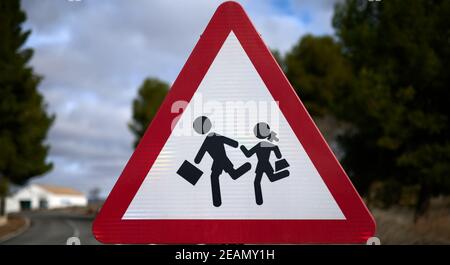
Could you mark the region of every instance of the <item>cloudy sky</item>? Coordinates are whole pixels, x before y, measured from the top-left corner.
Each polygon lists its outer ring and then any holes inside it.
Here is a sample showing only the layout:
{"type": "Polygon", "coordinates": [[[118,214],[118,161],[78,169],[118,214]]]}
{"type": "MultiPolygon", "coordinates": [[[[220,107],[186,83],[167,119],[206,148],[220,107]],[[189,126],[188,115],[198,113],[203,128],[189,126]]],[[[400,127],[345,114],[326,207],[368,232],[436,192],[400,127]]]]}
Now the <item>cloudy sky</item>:
{"type": "MultiPolygon", "coordinates": [[[[131,118],[131,103],[141,82],[147,77],[157,77],[170,83],[174,81],[220,1],[202,0],[144,0],[140,1],[98,0],[71,1],[67,0],[23,0],[23,5],[28,17],[25,27],[33,32],[26,44],[36,50],[31,64],[44,79],[39,88],[44,95],[49,106],[49,111],[56,114],[57,118],[49,134],[48,141],[51,146],[50,159],[54,164],[54,171],[40,178],[36,178],[33,182],[68,186],[87,192],[94,187],[100,187],[103,196],[107,195],[117,179],[131,154],[133,137],[127,126],[131,118]]],[[[302,35],[309,33],[317,35],[333,33],[331,22],[334,0],[269,1],[240,1],[268,46],[283,53],[292,47],[302,35]]]]}

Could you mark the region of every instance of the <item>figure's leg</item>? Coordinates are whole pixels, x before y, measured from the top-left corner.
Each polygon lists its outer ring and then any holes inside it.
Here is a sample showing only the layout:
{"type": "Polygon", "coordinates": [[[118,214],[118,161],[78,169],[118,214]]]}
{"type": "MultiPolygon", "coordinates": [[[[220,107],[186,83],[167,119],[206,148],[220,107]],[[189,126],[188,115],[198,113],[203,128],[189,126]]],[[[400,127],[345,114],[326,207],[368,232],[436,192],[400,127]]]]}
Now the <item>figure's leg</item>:
{"type": "Polygon", "coordinates": [[[261,173],[257,173],[254,181],[255,197],[257,205],[261,205],[263,204],[263,200],[261,187],[262,171],[261,173]]]}
{"type": "Polygon", "coordinates": [[[267,175],[270,181],[273,182],[284,178],[289,176],[290,174],[291,173],[287,170],[285,170],[275,173],[272,171],[270,171],[266,172],[267,175]]]}
{"type": "Polygon", "coordinates": [[[212,194],[213,204],[216,208],[217,207],[221,206],[221,197],[220,186],[219,177],[221,173],[221,171],[213,171],[211,174],[211,182],[212,194]]]}
{"type": "Polygon", "coordinates": [[[234,180],[238,179],[241,176],[247,172],[251,169],[251,164],[248,162],[240,166],[239,168],[235,169],[233,167],[229,168],[227,172],[231,177],[234,180]]]}

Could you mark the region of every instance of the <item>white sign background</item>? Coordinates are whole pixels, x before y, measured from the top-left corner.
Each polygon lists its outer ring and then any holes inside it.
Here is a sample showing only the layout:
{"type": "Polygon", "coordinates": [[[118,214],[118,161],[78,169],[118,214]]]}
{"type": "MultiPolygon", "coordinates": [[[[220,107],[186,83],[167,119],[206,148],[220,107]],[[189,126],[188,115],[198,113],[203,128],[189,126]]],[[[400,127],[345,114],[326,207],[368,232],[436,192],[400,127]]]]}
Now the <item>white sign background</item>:
{"type": "MultiPolygon", "coordinates": [[[[225,113],[219,109],[207,109],[208,113],[195,113],[193,102],[200,101],[204,103],[213,101],[224,106],[230,102],[252,102],[275,103],[273,98],[233,32],[227,38],[188,106],[183,113],[175,128],[133,199],[122,219],[278,219],[341,220],[345,217],[280,110],[275,104],[269,104],[278,112],[276,117],[249,113],[252,115],[244,115],[225,113]],[[185,159],[192,162],[206,135],[199,135],[192,131],[192,135],[179,136],[179,131],[188,127],[192,128],[191,122],[198,114],[208,116],[214,124],[210,132],[216,132],[233,139],[244,145],[249,149],[261,141],[252,134],[254,125],[258,122],[268,122],[274,131],[278,133],[279,142],[275,142],[279,147],[283,156],[289,163],[290,177],[271,183],[265,174],[261,182],[264,204],[256,205],[253,184],[255,176],[256,155],[247,159],[238,148],[226,147],[227,154],[235,168],[248,161],[252,164],[252,169],[235,181],[224,171],[220,177],[222,203],[220,207],[213,207],[210,178],[212,160],[207,153],[198,166],[204,173],[195,187],[175,173],[185,159]]],[[[271,159],[273,163],[276,159],[272,152],[271,159]]]]}

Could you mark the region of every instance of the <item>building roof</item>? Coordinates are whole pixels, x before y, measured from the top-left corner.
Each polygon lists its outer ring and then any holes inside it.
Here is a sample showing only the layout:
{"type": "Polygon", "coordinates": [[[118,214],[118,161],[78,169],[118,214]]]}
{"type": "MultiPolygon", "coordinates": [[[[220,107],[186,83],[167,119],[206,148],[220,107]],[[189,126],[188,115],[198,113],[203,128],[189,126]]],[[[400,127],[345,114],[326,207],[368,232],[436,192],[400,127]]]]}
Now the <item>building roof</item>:
{"type": "Polygon", "coordinates": [[[73,195],[84,196],[84,194],[83,193],[72,188],[57,186],[49,185],[37,184],[39,187],[51,193],[61,195],[73,195]]]}

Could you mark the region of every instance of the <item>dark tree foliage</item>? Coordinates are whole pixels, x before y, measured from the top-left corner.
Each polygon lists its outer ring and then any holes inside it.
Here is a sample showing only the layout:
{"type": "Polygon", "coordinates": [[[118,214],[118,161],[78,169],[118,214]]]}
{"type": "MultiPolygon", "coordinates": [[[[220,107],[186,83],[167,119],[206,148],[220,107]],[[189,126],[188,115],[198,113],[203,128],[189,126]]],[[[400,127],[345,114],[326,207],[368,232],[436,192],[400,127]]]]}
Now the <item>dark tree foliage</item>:
{"type": "Polygon", "coordinates": [[[33,54],[32,48],[22,48],[31,32],[22,30],[21,24],[26,21],[26,15],[21,9],[19,0],[0,1],[0,133],[0,198],[6,195],[8,183],[23,184],[29,179],[35,176],[41,175],[51,170],[52,164],[46,160],[49,148],[45,141],[47,133],[55,117],[47,114],[46,107],[42,96],[37,89],[41,78],[34,73],[32,68],[28,64],[33,54]]]}
{"type": "Polygon", "coordinates": [[[341,118],[353,124],[355,129],[342,137],[342,143],[346,153],[343,163],[365,191],[369,184],[380,179],[397,186],[419,185],[419,192],[417,210],[420,215],[427,207],[430,197],[450,193],[450,130],[449,121],[450,77],[449,73],[450,53],[450,2],[445,0],[424,1],[420,0],[401,1],[395,0],[378,3],[351,0],[336,6],[333,22],[345,56],[351,62],[355,77],[350,89],[349,97],[342,100],[343,107],[339,114],[341,118]]]}
{"type": "Polygon", "coordinates": [[[449,124],[450,74],[450,1],[395,0],[376,2],[357,0],[348,0],[336,5],[333,25],[336,31],[336,38],[306,36],[286,55],[284,64],[287,75],[312,115],[316,117],[333,116],[348,127],[338,140],[343,151],[342,163],[360,192],[366,194],[375,183],[384,183],[383,199],[387,205],[398,203],[405,188],[416,187],[417,191],[416,211],[419,215],[426,209],[432,196],[448,195],[450,191],[450,128],[449,124]]]}
{"type": "Polygon", "coordinates": [[[338,99],[343,96],[346,91],[344,88],[350,84],[352,75],[350,65],[342,55],[340,46],[330,36],[316,37],[310,35],[306,35],[287,54],[284,61],[286,74],[291,83],[297,91],[308,110],[314,116],[322,116],[328,114],[333,107],[339,104],[338,99]]]}
{"type": "Polygon", "coordinates": [[[134,146],[136,147],[159,108],[165,97],[167,93],[169,88],[168,84],[160,80],[152,78],[146,78],[139,89],[137,98],[133,102],[133,118],[129,126],[130,130],[132,131],[135,136],[134,146]]]}

